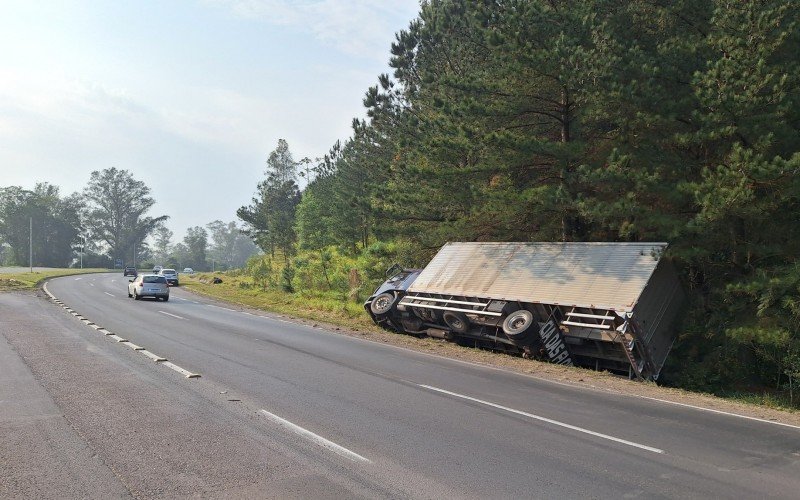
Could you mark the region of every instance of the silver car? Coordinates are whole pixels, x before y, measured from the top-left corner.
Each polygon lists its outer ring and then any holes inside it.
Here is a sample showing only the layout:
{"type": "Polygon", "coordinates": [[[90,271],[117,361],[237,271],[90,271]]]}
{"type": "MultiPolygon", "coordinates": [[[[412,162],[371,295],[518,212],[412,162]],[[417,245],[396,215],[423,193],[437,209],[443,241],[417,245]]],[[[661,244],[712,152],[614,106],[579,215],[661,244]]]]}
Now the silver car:
{"type": "Polygon", "coordinates": [[[128,288],[128,297],[133,297],[136,301],[143,297],[153,297],[157,299],[169,300],[169,287],[166,278],[162,276],[150,274],[142,274],[129,281],[128,288]]]}
{"type": "Polygon", "coordinates": [[[165,277],[166,281],[169,286],[179,286],[179,282],[178,273],[173,269],[169,269],[165,268],[160,271],[159,275],[165,277]]]}

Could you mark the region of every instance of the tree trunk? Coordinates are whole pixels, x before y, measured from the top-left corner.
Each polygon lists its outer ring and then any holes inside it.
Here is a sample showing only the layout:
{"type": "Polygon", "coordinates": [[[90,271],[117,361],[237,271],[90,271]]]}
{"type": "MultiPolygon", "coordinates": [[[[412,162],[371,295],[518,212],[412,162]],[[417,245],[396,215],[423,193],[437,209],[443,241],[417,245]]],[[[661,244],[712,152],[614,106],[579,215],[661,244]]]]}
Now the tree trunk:
{"type": "MultiPolygon", "coordinates": [[[[567,87],[563,86],[561,92],[560,112],[561,132],[561,144],[567,144],[570,140],[570,108],[569,93],[567,87]]],[[[561,224],[562,228],[562,241],[568,242],[573,231],[572,224],[570,220],[567,208],[563,208],[561,224]]],[[[561,170],[561,185],[563,192],[569,193],[569,188],[566,181],[569,170],[568,160],[564,160],[563,166],[561,170]]]]}

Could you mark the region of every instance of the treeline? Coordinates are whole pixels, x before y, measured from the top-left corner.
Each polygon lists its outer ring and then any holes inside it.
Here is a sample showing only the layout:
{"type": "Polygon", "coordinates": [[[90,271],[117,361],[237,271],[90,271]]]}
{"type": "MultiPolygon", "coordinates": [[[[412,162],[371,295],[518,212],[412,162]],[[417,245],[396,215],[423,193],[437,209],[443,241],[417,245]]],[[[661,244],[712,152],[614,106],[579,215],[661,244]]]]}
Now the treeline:
{"type": "Polygon", "coordinates": [[[243,233],[236,221],[226,222],[216,220],[203,226],[196,226],[188,228],[182,241],[172,243],[174,233],[164,225],[156,227],[152,239],[152,243],[148,245],[145,258],[140,267],[149,268],[155,265],[181,270],[188,267],[196,271],[222,271],[244,267],[251,256],[259,252],[258,248],[248,236],[243,233]]]}
{"type": "Polygon", "coordinates": [[[405,249],[394,255],[408,265],[422,265],[445,241],[667,241],[692,299],[665,374],[669,383],[704,390],[782,388],[800,373],[800,198],[799,3],[789,0],[699,0],[670,2],[635,0],[531,0],[503,1],[433,0],[423,3],[418,18],[397,35],[391,50],[392,75],[382,75],[364,98],[368,119],[354,121],[352,137],[337,145],[308,174],[309,181],[301,196],[295,178],[271,164],[252,204],[238,212],[265,253],[280,249],[292,277],[292,254],[323,254],[335,248],[354,256],[380,248],[405,249]]]}
{"type": "Polygon", "coordinates": [[[152,266],[154,261],[178,268],[193,267],[198,270],[240,268],[257,249],[250,239],[241,232],[236,222],[213,221],[204,227],[189,228],[182,242],[172,244],[172,232],[164,225],[169,216],[148,216],[155,203],[146,184],[136,179],[126,170],[111,168],[91,173],[88,185],[80,192],[63,197],[58,187],[47,183],[38,183],[31,191],[18,186],[0,187],[0,265],[59,267],[74,267],[81,264],[85,267],[113,268],[122,265],[152,266]]]}

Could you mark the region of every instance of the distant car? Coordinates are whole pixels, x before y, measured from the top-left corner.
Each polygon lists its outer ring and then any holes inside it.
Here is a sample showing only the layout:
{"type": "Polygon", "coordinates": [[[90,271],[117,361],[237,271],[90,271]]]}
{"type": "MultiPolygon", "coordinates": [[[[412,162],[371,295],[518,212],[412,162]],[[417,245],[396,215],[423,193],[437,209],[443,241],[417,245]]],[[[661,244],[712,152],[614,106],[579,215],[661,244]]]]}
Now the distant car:
{"type": "Polygon", "coordinates": [[[194,274],[194,270],[192,268],[188,267],[186,268],[184,268],[182,272],[186,274],[194,274]]]}
{"type": "Polygon", "coordinates": [[[123,272],[123,276],[132,276],[137,277],[138,273],[135,267],[131,266],[127,266],[129,267],[125,267],[123,272]]]}
{"type": "Polygon", "coordinates": [[[132,297],[136,300],[146,297],[152,297],[166,301],[169,301],[169,287],[164,276],[148,274],[142,274],[129,281],[128,288],[128,297],[132,297]]]}
{"type": "Polygon", "coordinates": [[[152,272],[154,274],[159,274],[163,267],[159,265],[157,265],[153,267],[152,272]]]}
{"type": "Polygon", "coordinates": [[[177,272],[173,269],[162,269],[159,274],[165,278],[168,285],[173,286],[179,286],[179,281],[177,272]]]}

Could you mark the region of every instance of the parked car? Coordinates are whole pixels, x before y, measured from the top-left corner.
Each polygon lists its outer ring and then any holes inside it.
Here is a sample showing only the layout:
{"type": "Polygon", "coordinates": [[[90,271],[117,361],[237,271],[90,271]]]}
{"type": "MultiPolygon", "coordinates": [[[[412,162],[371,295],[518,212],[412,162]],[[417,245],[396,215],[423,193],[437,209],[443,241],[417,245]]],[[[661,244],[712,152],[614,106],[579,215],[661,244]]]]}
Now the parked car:
{"type": "Polygon", "coordinates": [[[153,267],[152,272],[154,274],[159,274],[163,267],[159,265],[157,265],[153,267]]]}
{"type": "Polygon", "coordinates": [[[136,300],[146,297],[152,297],[166,301],[169,301],[169,287],[164,276],[148,274],[142,274],[129,281],[128,288],[128,297],[132,297],[136,300]]]}
{"type": "Polygon", "coordinates": [[[137,277],[138,273],[135,267],[131,266],[127,266],[129,267],[125,267],[123,272],[123,276],[132,276],[137,277]]]}
{"type": "Polygon", "coordinates": [[[184,268],[182,272],[186,274],[194,274],[194,270],[192,268],[188,267],[186,268],[184,268]]]}
{"type": "Polygon", "coordinates": [[[168,285],[173,286],[179,286],[179,281],[177,272],[173,269],[162,269],[159,275],[165,278],[168,285]]]}

